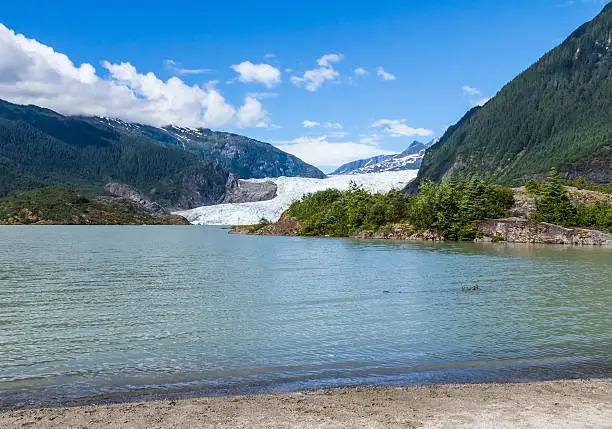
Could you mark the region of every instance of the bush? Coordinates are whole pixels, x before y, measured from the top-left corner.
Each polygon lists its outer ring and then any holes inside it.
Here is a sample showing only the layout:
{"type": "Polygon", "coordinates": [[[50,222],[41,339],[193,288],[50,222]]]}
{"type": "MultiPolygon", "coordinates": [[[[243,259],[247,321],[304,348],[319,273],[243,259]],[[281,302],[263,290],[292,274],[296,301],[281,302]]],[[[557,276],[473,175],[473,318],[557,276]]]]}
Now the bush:
{"type": "Polygon", "coordinates": [[[439,183],[427,181],[421,185],[419,195],[415,197],[404,195],[397,191],[392,191],[385,195],[379,194],[372,194],[353,184],[348,191],[328,190],[305,196],[302,200],[293,203],[288,210],[289,214],[302,222],[302,235],[315,235],[346,236],[364,230],[380,230],[393,223],[408,223],[418,230],[434,230],[448,239],[471,240],[479,236],[478,228],[472,223],[476,220],[504,217],[512,202],[512,193],[510,189],[493,185],[477,177],[462,181],[451,177],[439,183]]]}

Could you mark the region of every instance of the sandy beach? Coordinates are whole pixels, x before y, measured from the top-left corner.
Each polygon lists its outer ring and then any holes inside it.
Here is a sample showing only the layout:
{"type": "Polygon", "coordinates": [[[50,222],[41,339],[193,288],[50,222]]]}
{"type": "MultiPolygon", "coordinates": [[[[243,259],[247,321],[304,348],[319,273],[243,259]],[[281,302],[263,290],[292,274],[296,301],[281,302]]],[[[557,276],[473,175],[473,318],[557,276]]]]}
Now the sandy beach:
{"type": "Polygon", "coordinates": [[[361,387],[269,395],[214,397],[75,407],[19,410],[0,413],[0,428],[266,428],[556,428],[612,428],[612,379],[505,384],[449,385],[399,388],[383,387],[361,387]]]}

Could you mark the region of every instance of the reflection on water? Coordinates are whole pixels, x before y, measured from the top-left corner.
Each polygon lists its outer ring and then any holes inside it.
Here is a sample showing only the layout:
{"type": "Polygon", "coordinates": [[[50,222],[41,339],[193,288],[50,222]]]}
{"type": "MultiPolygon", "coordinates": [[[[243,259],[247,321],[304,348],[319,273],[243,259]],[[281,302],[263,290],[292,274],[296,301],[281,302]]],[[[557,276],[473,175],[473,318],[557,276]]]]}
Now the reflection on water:
{"type": "Polygon", "coordinates": [[[225,230],[208,227],[0,227],[0,406],[51,403],[85,396],[147,391],[184,391],[217,392],[227,388],[245,391],[292,389],[362,383],[396,384],[534,379],[609,375],[612,368],[612,249],[496,244],[455,243],[451,244],[368,242],[352,240],[261,237],[227,235],[225,230]],[[478,281],[481,290],[474,293],[461,292],[460,281],[468,285],[478,281]]]}

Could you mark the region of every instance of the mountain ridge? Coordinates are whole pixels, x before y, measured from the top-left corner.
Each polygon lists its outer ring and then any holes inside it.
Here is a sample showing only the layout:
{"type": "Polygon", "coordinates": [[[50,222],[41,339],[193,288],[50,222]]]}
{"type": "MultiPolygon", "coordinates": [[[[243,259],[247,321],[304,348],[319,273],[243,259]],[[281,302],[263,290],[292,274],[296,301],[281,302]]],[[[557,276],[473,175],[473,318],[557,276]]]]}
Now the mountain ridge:
{"type": "Polygon", "coordinates": [[[329,175],[352,174],[362,174],[389,171],[415,170],[419,169],[423,157],[426,149],[437,141],[437,138],[426,144],[417,141],[413,141],[408,148],[398,154],[388,155],[380,155],[364,159],[354,161],[344,164],[331,173],[329,175]]]}
{"type": "Polygon", "coordinates": [[[612,182],[612,3],[608,3],[597,17],[576,29],[571,35],[506,85],[483,106],[472,109],[455,125],[447,130],[438,143],[427,150],[417,179],[404,190],[415,194],[420,183],[427,179],[437,181],[452,173],[488,175],[496,184],[519,185],[529,177],[542,177],[554,166],[563,177],[574,178],[581,176],[598,183],[612,182]]]}

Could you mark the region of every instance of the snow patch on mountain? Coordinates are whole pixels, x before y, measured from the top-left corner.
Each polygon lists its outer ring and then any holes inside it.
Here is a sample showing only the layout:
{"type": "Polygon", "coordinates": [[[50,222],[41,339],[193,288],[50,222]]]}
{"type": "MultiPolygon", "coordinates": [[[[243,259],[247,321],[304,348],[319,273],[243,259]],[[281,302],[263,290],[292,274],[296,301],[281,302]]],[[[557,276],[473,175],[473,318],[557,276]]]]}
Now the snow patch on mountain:
{"type": "Polygon", "coordinates": [[[405,170],[403,171],[363,174],[337,175],[322,179],[295,177],[284,177],[264,179],[250,179],[251,182],[273,181],[277,186],[277,197],[271,200],[258,202],[214,205],[201,207],[175,213],[186,217],[192,224],[211,225],[248,225],[257,223],[262,217],[272,221],[277,221],[290,204],[307,194],[333,188],[341,190],[349,189],[351,181],[371,192],[385,193],[393,189],[401,189],[408,183],[416,177],[418,170],[405,170]]]}
{"type": "Polygon", "coordinates": [[[439,140],[435,139],[426,144],[415,141],[404,151],[395,155],[382,155],[360,160],[354,161],[343,165],[330,174],[334,175],[351,174],[351,175],[384,172],[408,170],[418,170],[420,166],[426,150],[430,146],[439,140]]]}

